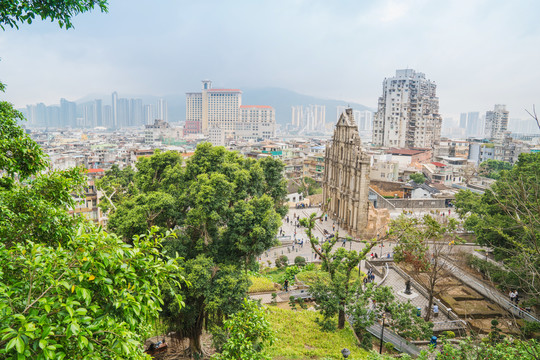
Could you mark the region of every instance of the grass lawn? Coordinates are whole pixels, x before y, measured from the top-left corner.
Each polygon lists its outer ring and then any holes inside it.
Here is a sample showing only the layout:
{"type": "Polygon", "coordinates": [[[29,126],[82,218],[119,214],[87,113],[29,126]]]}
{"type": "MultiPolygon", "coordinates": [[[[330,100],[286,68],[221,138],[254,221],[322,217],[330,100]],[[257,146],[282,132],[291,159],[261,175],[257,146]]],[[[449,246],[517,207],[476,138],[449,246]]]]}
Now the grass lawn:
{"type": "Polygon", "coordinates": [[[275,291],[276,289],[273,281],[266,277],[259,277],[251,275],[250,274],[249,278],[251,282],[251,286],[249,288],[248,293],[255,293],[260,292],[275,291]]]}
{"type": "Polygon", "coordinates": [[[368,353],[357,346],[357,341],[351,328],[347,325],[344,330],[340,330],[333,332],[325,332],[321,331],[319,325],[315,323],[315,319],[320,316],[317,312],[304,310],[305,311],[297,311],[281,309],[273,306],[268,306],[268,318],[272,327],[276,334],[276,341],[269,351],[271,358],[277,360],[300,359],[343,359],[340,351],[344,348],[348,348],[351,352],[351,356],[347,359],[358,360],[367,358],[368,353]]]}
{"type": "MultiPolygon", "coordinates": [[[[308,271],[304,271],[298,274],[297,277],[298,280],[301,281],[307,285],[311,285],[315,282],[320,279],[324,282],[329,282],[330,278],[328,273],[320,269],[320,265],[316,265],[315,270],[308,271]]],[[[351,282],[355,282],[358,278],[358,271],[354,269],[351,273],[351,282]]],[[[362,272],[361,277],[366,276],[362,272]]]]}
{"type": "Polygon", "coordinates": [[[286,269],[285,267],[279,269],[277,268],[268,268],[263,271],[264,276],[270,278],[273,282],[278,283],[280,282],[282,277],[284,276],[286,269]]]}

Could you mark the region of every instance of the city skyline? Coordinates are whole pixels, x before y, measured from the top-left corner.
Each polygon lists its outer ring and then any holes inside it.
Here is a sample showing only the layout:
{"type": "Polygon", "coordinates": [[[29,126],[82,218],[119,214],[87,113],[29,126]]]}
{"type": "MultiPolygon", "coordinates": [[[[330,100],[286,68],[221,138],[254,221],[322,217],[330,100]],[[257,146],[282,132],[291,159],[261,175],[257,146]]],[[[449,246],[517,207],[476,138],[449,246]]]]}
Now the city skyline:
{"type": "Polygon", "coordinates": [[[430,2],[421,0],[368,2],[342,1],[212,2],[162,1],[149,6],[147,2],[120,0],[111,2],[108,15],[95,12],[81,15],[74,19],[74,30],[59,30],[56,23],[36,21],[32,26],[21,25],[19,30],[7,28],[0,42],[2,53],[0,71],[2,81],[8,85],[4,98],[19,107],[40,102],[49,103],[63,97],[72,101],[91,93],[118,93],[182,94],[192,88],[192,84],[206,78],[216,79],[216,86],[226,85],[239,88],[280,87],[315,96],[357,102],[375,109],[382,80],[397,69],[410,68],[426,73],[437,83],[442,116],[457,119],[461,112],[484,111],[496,104],[505,104],[513,117],[526,119],[526,112],[538,99],[536,85],[540,80],[536,65],[540,59],[540,50],[535,46],[540,38],[534,14],[540,10],[540,4],[532,1],[501,2],[475,1],[430,2]]]}

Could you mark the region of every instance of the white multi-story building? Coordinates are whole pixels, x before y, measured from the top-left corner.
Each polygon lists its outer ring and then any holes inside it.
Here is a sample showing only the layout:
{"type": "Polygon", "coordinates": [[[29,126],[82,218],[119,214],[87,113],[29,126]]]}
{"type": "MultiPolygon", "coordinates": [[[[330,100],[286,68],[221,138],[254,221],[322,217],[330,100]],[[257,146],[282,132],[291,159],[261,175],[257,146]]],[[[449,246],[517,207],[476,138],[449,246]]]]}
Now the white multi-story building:
{"type": "Polygon", "coordinates": [[[381,146],[403,148],[412,147],[431,148],[440,138],[442,118],[439,112],[439,100],[436,94],[436,83],[425,78],[425,74],[416,72],[412,69],[396,70],[396,76],[383,80],[383,93],[378,102],[378,110],[375,114],[373,124],[373,134],[372,141],[374,145],[381,146]]]}
{"type": "Polygon", "coordinates": [[[186,122],[184,130],[184,134],[194,134],[201,133],[209,136],[209,129],[214,128],[220,128],[225,138],[232,139],[253,139],[274,137],[275,133],[275,112],[273,108],[269,106],[242,106],[242,92],[238,89],[213,89],[211,81],[205,79],[201,92],[194,92],[186,93],[186,122]]]}
{"type": "Polygon", "coordinates": [[[504,137],[504,132],[507,131],[508,125],[509,113],[506,109],[505,105],[498,104],[494,106],[494,111],[486,111],[485,124],[485,137],[496,140],[502,140],[504,137]]]}
{"type": "Polygon", "coordinates": [[[250,140],[265,139],[269,139],[275,136],[275,111],[271,106],[263,105],[241,105],[239,111],[239,121],[235,122],[234,137],[236,139],[250,140]]]}

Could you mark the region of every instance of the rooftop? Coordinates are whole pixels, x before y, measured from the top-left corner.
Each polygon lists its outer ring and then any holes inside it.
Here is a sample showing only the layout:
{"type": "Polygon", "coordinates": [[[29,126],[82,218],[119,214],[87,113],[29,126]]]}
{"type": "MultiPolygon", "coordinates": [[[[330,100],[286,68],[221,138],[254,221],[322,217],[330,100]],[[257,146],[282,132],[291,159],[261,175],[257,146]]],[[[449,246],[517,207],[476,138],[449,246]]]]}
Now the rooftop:
{"type": "Polygon", "coordinates": [[[241,105],[240,108],[265,108],[272,109],[272,107],[267,105],[241,105]]]}
{"type": "Polygon", "coordinates": [[[388,150],[387,151],[388,154],[397,155],[402,155],[411,156],[423,153],[425,151],[408,149],[402,149],[392,148],[388,150]]]}

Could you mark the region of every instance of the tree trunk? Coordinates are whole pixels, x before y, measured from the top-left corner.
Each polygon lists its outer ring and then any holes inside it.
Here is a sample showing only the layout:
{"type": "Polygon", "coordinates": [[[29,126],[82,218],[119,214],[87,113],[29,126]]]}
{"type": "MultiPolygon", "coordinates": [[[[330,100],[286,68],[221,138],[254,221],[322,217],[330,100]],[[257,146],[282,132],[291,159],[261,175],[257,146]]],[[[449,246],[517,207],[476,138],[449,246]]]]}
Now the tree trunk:
{"type": "Polygon", "coordinates": [[[344,309],[340,309],[339,311],[338,318],[338,329],[343,329],[345,325],[345,311],[344,309]]]}
{"type": "Polygon", "coordinates": [[[206,311],[202,310],[199,314],[196,322],[189,332],[189,348],[190,356],[195,359],[202,359],[203,355],[203,351],[201,341],[201,339],[206,311]]]}
{"type": "Polygon", "coordinates": [[[433,304],[433,292],[430,292],[429,295],[428,300],[428,304],[425,317],[424,319],[426,322],[430,321],[431,315],[431,311],[433,304]]]}
{"type": "Polygon", "coordinates": [[[191,357],[197,359],[202,359],[203,355],[202,346],[201,342],[202,328],[198,329],[194,328],[190,333],[189,340],[189,352],[191,357]]]}

